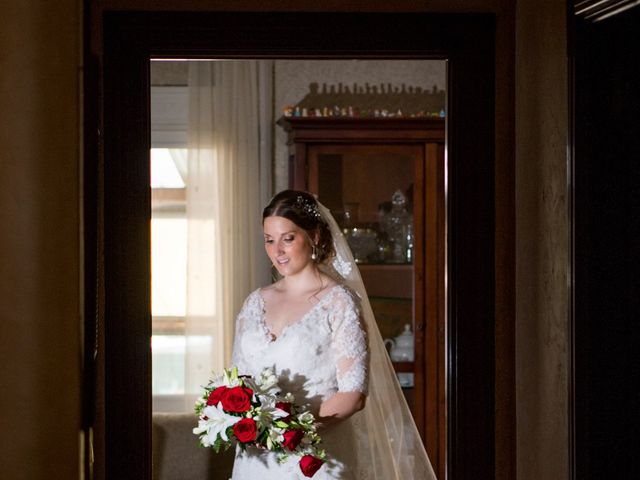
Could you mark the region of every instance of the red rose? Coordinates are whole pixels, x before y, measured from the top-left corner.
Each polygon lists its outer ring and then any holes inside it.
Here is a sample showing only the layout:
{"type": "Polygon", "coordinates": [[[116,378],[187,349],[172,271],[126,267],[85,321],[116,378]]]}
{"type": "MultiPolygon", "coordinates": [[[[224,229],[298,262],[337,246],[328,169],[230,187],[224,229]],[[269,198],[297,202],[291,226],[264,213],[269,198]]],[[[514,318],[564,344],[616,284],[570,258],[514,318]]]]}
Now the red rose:
{"type": "Polygon", "coordinates": [[[292,452],[298,446],[304,435],[303,431],[299,429],[294,429],[286,431],[283,435],[284,439],[283,446],[287,448],[292,452]]]}
{"type": "Polygon", "coordinates": [[[227,389],[227,387],[225,386],[220,386],[211,392],[207,400],[207,405],[218,405],[222,398],[227,389]]]}
{"type": "Polygon", "coordinates": [[[285,417],[282,417],[281,420],[287,422],[290,418],[290,417],[292,405],[290,402],[276,402],[275,407],[288,413],[289,415],[285,417]]]}
{"type": "Polygon", "coordinates": [[[237,386],[226,390],[222,396],[221,401],[224,410],[228,412],[235,412],[240,413],[248,411],[251,406],[251,400],[253,393],[251,389],[244,387],[237,386]]]}
{"type": "Polygon", "coordinates": [[[290,414],[291,412],[291,408],[292,404],[289,402],[276,402],[275,407],[280,409],[290,414]]]}
{"type": "Polygon", "coordinates": [[[253,419],[249,418],[244,418],[233,426],[233,431],[236,437],[240,442],[245,443],[250,442],[255,440],[257,435],[256,423],[253,419]]]}
{"type": "Polygon", "coordinates": [[[311,455],[306,455],[301,458],[299,463],[302,473],[307,477],[312,477],[322,465],[324,463],[323,460],[311,455]]]}

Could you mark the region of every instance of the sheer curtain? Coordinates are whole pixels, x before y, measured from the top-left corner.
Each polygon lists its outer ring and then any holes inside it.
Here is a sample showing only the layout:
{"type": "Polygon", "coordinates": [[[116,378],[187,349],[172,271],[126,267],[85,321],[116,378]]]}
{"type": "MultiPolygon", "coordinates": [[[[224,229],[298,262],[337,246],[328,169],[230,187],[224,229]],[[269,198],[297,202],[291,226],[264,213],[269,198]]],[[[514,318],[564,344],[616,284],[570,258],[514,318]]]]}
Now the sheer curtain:
{"type": "Polygon", "coordinates": [[[269,281],[270,267],[262,246],[261,211],[271,195],[272,61],[245,61],[194,61],[189,64],[189,105],[186,214],[188,227],[187,296],[185,328],[186,344],[185,367],[186,410],[191,410],[195,398],[213,371],[219,371],[230,363],[235,317],[248,293],[269,281]]]}

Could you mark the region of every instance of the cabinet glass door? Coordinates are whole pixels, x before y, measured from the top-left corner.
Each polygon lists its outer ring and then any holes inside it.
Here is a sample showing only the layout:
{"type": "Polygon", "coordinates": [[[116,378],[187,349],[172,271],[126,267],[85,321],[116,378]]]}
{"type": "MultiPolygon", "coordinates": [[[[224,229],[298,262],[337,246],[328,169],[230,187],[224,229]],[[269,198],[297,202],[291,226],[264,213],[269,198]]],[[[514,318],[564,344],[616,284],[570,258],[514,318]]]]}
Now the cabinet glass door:
{"type": "Polygon", "coordinates": [[[416,386],[424,382],[423,373],[416,367],[416,355],[422,356],[416,345],[416,314],[423,311],[423,298],[416,298],[415,292],[424,291],[418,284],[423,277],[424,223],[423,217],[424,193],[423,169],[424,149],[420,145],[326,144],[308,146],[308,172],[309,190],[317,194],[320,201],[330,209],[342,229],[356,259],[382,336],[387,339],[386,344],[407,400],[415,415],[423,402],[416,402],[416,386]]]}

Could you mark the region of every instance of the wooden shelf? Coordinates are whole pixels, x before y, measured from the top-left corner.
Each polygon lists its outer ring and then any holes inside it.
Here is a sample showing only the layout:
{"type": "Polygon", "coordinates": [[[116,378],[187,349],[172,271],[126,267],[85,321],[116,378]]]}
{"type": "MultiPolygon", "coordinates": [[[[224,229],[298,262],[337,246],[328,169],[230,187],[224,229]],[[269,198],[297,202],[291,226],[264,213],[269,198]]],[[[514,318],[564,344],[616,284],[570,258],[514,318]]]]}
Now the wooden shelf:
{"type": "Polygon", "coordinates": [[[385,297],[413,299],[413,265],[409,264],[359,264],[358,266],[368,295],[374,297],[385,297]]]}
{"type": "Polygon", "coordinates": [[[413,373],[414,371],[414,362],[406,361],[404,362],[392,362],[394,367],[394,370],[398,373],[413,373]]]}

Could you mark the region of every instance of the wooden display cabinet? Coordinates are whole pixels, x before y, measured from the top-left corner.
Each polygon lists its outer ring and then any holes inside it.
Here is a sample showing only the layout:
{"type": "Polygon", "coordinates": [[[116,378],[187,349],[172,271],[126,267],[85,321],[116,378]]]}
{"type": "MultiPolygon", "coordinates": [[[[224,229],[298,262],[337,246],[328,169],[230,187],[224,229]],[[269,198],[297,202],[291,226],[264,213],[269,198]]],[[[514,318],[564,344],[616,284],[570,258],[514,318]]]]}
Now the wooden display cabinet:
{"type": "Polygon", "coordinates": [[[326,118],[286,117],[277,122],[288,132],[290,188],[312,191],[330,209],[342,227],[367,228],[380,233],[380,212],[397,189],[405,193],[413,225],[413,253],[409,261],[391,260],[376,252],[360,259],[359,267],[383,338],[394,337],[401,333],[405,324],[411,324],[415,337],[415,357],[413,362],[393,362],[397,373],[413,373],[414,385],[403,389],[436,472],[442,472],[444,467],[446,439],[445,406],[445,277],[445,201],[444,183],[445,121],[438,118],[326,118]]]}

